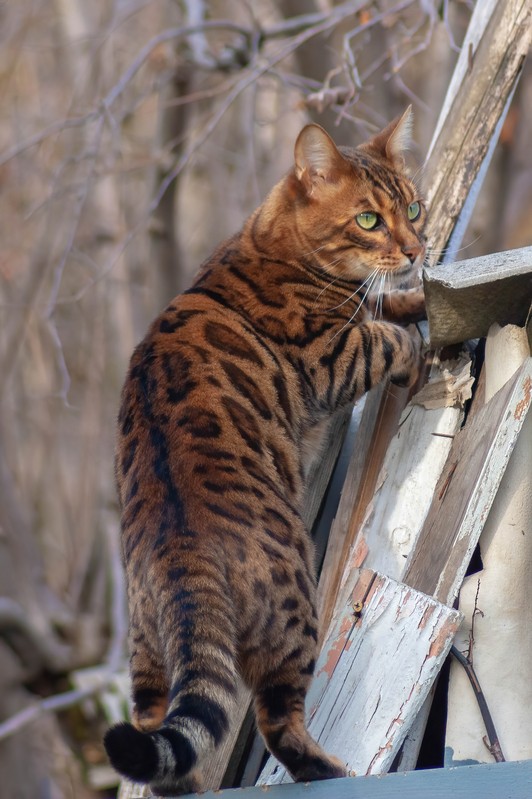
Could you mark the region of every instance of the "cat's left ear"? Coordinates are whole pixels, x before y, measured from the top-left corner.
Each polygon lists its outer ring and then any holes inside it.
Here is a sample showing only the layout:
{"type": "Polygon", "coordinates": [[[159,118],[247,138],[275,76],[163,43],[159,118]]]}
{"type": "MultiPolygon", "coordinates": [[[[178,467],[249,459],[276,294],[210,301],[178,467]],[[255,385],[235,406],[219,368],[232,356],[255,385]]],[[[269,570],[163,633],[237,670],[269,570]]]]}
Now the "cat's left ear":
{"type": "Polygon", "coordinates": [[[309,195],[313,194],[325,183],[334,183],[345,164],[345,160],[330,137],[323,128],[315,124],[309,124],[303,128],[296,141],[294,154],[295,162],[295,175],[302,184],[309,195]]]}
{"type": "Polygon", "coordinates": [[[403,168],[405,163],[404,158],[404,153],[409,149],[412,139],[413,115],[412,106],[410,105],[401,116],[399,116],[386,126],[383,130],[370,140],[362,145],[362,149],[371,151],[388,160],[397,168],[403,168]]]}

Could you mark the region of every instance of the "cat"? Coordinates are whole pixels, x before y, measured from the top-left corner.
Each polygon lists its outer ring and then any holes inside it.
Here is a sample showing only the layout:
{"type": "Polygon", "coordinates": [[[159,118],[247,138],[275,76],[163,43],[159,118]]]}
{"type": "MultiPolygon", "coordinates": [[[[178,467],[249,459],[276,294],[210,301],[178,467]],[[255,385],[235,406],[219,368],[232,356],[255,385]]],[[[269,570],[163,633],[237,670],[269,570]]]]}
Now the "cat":
{"type": "Polygon", "coordinates": [[[274,188],[237,234],[222,244],[204,264],[193,286],[170,303],[134,352],[123,390],[119,422],[116,470],[122,514],[123,554],[128,581],[133,721],[114,726],[106,733],[105,746],[112,764],[122,775],[149,785],[159,796],[201,790],[201,767],[227,734],[236,700],[237,674],[253,692],[256,722],[268,748],[297,782],[345,776],[345,765],[323,751],[307,732],[304,715],[305,695],[314,670],[318,636],[312,543],[301,517],[305,476],[326,422],[337,408],[349,405],[383,379],[410,386],[416,378],[419,355],[418,338],[401,325],[424,316],[424,300],[418,277],[425,252],[425,206],[404,165],[404,151],[410,142],[411,109],[357,149],[337,147],[323,129],[313,123],[303,128],[295,144],[295,166],[274,188]]]}

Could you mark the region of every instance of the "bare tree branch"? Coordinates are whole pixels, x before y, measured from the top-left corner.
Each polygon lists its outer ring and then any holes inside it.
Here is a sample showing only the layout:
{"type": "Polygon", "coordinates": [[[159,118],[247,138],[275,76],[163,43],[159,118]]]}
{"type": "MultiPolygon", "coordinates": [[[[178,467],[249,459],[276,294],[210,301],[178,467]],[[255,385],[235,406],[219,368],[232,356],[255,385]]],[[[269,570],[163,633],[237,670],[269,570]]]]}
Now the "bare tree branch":
{"type": "Polygon", "coordinates": [[[102,674],[101,684],[93,685],[84,689],[76,689],[44,699],[22,710],[0,724],[0,741],[14,734],[46,713],[60,711],[77,704],[107,688],[114,676],[113,671],[109,670],[102,674]]]}

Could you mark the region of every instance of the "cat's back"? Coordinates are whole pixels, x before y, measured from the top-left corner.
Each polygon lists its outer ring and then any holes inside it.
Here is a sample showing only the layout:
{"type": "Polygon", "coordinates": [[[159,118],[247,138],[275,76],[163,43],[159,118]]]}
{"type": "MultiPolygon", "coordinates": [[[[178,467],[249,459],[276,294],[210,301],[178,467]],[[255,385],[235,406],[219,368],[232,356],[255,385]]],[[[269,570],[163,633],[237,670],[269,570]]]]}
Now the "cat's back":
{"type": "Polygon", "coordinates": [[[116,474],[125,520],[143,492],[147,511],[162,491],[179,491],[181,502],[193,516],[196,504],[200,515],[205,516],[205,507],[216,508],[222,497],[240,494],[242,508],[246,506],[241,495],[253,493],[255,499],[266,495],[281,473],[293,498],[302,491],[296,445],[300,413],[292,375],[275,342],[258,332],[249,308],[255,306],[257,315],[276,308],[257,299],[261,275],[249,258],[245,260],[229,243],[207,263],[190,290],[176,297],[152,324],[146,336],[134,351],[123,390],[118,425],[116,474]]]}

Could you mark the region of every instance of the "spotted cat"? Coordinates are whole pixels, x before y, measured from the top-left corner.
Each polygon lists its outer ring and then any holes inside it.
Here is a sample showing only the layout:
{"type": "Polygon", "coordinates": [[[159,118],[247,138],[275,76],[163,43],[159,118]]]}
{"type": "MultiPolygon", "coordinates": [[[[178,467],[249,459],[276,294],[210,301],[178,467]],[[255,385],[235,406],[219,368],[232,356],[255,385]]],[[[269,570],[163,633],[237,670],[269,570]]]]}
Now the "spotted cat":
{"type": "Polygon", "coordinates": [[[401,324],[423,316],[424,301],[417,274],[425,254],[423,201],[405,169],[403,155],[409,139],[411,109],[357,149],[338,147],[319,125],[307,125],[296,140],[294,166],[234,236],[222,244],[204,264],[193,286],[170,302],[134,352],[123,391],[119,422],[116,468],[122,513],[123,553],[128,581],[133,721],[110,728],[104,742],[114,768],[163,796],[201,789],[201,766],[226,736],[235,707],[238,674],[253,692],[257,725],[270,751],[285,765],[295,781],[345,776],[344,765],[323,751],[306,730],[303,705],[315,663],[318,634],[313,547],[301,515],[306,473],[326,422],[337,408],[349,405],[383,379],[411,385],[417,374],[418,342],[401,324]]]}

